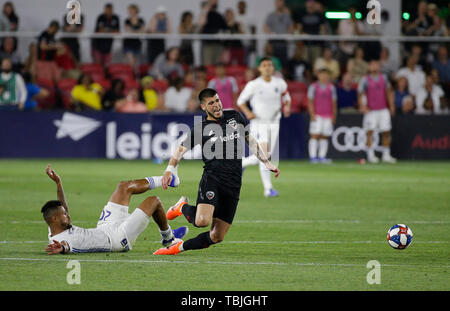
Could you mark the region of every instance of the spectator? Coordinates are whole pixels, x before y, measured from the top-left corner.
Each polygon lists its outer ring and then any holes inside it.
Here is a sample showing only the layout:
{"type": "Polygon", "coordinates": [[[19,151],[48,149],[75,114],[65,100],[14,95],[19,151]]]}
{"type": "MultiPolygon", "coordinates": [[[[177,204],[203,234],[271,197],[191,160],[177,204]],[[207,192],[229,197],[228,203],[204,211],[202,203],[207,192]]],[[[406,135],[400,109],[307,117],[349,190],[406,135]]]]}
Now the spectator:
{"type": "Polygon", "coordinates": [[[81,72],[78,68],[78,63],[75,57],[72,53],[69,47],[61,41],[56,53],[55,58],[55,62],[58,67],[61,71],[61,78],[69,79],[73,79],[77,80],[81,74],[81,72]]]}
{"type": "MultiPolygon", "coordinates": [[[[149,24],[148,33],[158,34],[171,33],[171,24],[168,18],[166,8],[163,6],[159,6],[156,10],[155,15],[151,19],[149,24]]],[[[153,63],[159,55],[165,51],[165,39],[148,39],[147,42],[147,54],[149,63],[153,63]]]]}
{"type": "Polygon", "coordinates": [[[111,86],[110,88],[105,94],[102,99],[102,109],[108,111],[112,111],[115,107],[117,102],[124,99],[125,97],[124,93],[125,89],[125,83],[120,79],[113,79],[111,82],[111,86]]]}
{"type": "Polygon", "coordinates": [[[43,99],[47,98],[50,94],[50,93],[47,89],[43,88],[40,87],[32,82],[32,77],[30,73],[26,71],[23,75],[23,76],[27,91],[27,97],[24,106],[24,110],[27,111],[36,111],[38,107],[37,99],[43,99]]]}
{"type": "MultiPolygon", "coordinates": [[[[243,33],[256,34],[256,22],[252,16],[247,9],[247,3],[242,0],[237,3],[237,13],[235,17],[236,21],[241,25],[243,33]]],[[[245,64],[252,64],[254,59],[256,58],[255,53],[256,55],[256,40],[243,40],[243,43],[245,51],[245,64]]]]}
{"type": "Polygon", "coordinates": [[[80,77],[76,86],[71,91],[72,102],[76,108],[76,110],[102,110],[102,100],[103,92],[102,87],[98,84],[93,82],[92,77],[88,74],[83,73],[80,77]]]}
{"type": "Polygon", "coordinates": [[[416,36],[417,35],[424,35],[424,32],[431,26],[432,22],[431,18],[429,18],[427,14],[428,10],[427,3],[426,1],[420,1],[417,6],[417,10],[415,18],[413,16],[414,21],[412,23],[408,23],[405,27],[405,34],[410,35],[416,36]]]}
{"type": "MultiPolygon", "coordinates": [[[[433,24],[426,33],[430,35],[430,36],[439,37],[444,37],[449,35],[448,31],[444,21],[441,17],[436,14],[434,14],[432,20],[433,20],[433,24]]],[[[430,43],[428,49],[428,51],[432,54],[436,54],[440,46],[440,43],[430,43]]]]}
{"type": "Polygon", "coordinates": [[[404,75],[408,80],[409,90],[412,95],[416,96],[418,92],[425,84],[425,74],[421,68],[417,65],[418,60],[416,56],[410,55],[407,59],[406,67],[400,68],[396,75],[396,79],[404,75]]]}
{"type": "MultiPolygon", "coordinates": [[[[178,32],[181,34],[192,34],[196,32],[197,26],[193,22],[193,15],[191,11],[186,11],[182,13],[181,21],[178,28],[178,32]]],[[[192,40],[182,39],[180,47],[180,63],[192,65],[194,62],[194,57],[192,45],[192,40]]]]}
{"type": "Polygon", "coordinates": [[[347,64],[347,71],[351,74],[353,81],[351,82],[355,83],[359,83],[359,80],[364,76],[365,76],[368,70],[368,64],[364,59],[364,50],[360,47],[356,47],[354,57],[350,59],[349,60],[347,64]]]}
{"type": "Polygon", "coordinates": [[[407,114],[413,111],[415,107],[413,98],[410,93],[408,87],[408,81],[406,77],[403,76],[396,80],[396,86],[394,92],[394,101],[396,110],[396,114],[407,114]]]}
{"type": "Polygon", "coordinates": [[[336,59],[333,58],[333,54],[331,48],[329,47],[325,47],[323,51],[323,55],[315,61],[313,68],[314,75],[318,76],[317,75],[319,70],[323,68],[329,69],[328,70],[330,74],[330,80],[334,83],[336,82],[340,75],[340,68],[339,64],[336,59]]]}
{"type": "Polygon", "coordinates": [[[184,73],[182,66],[179,62],[179,47],[172,47],[164,53],[161,53],[156,59],[154,63],[149,72],[149,74],[158,80],[168,80],[176,76],[183,77],[184,73]]]}
{"type": "Polygon", "coordinates": [[[153,79],[151,76],[147,76],[143,78],[142,78],[141,82],[140,101],[144,102],[149,112],[150,111],[156,110],[162,107],[163,105],[161,98],[162,100],[162,97],[158,95],[158,93],[154,90],[152,86],[153,84],[153,79]]]}
{"type": "Polygon", "coordinates": [[[349,109],[356,111],[358,106],[357,101],[357,93],[355,85],[354,87],[353,79],[350,73],[346,72],[342,77],[342,80],[340,84],[338,84],[337,89],[337,101],[339,110],[344,109],[349,109]]]}
{"type": "Polygon", "coordinates": [[[216,90],[219,96],[222,103],[223,109],[236,109],[236,102],[238,94],[239,89],[235,78],[231,76],[226,75],[225,65],[222,63],[218,63],[215,68],[215,72],[216,76],[208,82],[208,87],[216,90]]]}
{"type": "MultiPolygon", "coordinates": [[[[339,22],[337,32],[339,35],[346,36],[355,36],[363,34],[364,26],[362,22],[356,19],[355,15],[356,11],[356,7],[350,7],[348,12],[352,15],[350,19],[341,19],[339,22]]],[[[349,41],[340,41],[338,45],[339,47],[339,59],[341,63],[347,63],[348,59],[353,55],[354,55],[356,47],[357,47],[357,43],[349,41]]]]}
{"type": "MultiPolygon", "coordinates": [[[[99,15],[96,21],[95,33],[101,34],[105,34],[120,33],[120,21],[118,16],[114,12],[112,3],[107,3],[104,8],[103,14],[99,15]]],[[[106,66],[111,63],[112,58],[111,53],[112,46],[113,42],[113,38],[103,38],[101,39],[92,39],[92,57],[94,62],[106,66]]]]}
{"type": "Polygon", "coordinates": [[[59,23],[55,20],[51,22],[46,30],[42,32],[38,39],[38,60],[36,66],[36,72],[38,80],[44,79],[49,81],[58,82],[61,77],[61,71],[56,64],[55,60],[57,49],[61,47],[61,44],[56,41],[55,36],[59,29],[59,23]]]}
{"type": "Polygon", "coordinates": [[[16,48],[16,43],[17,41],[12,37],[7,37],[3,39],[0,50],[0,60],[6,58],[12,59],[11,60],[13,64],[13,71],[17,72],[21,70],[22,64],[20,55],[16,48]]]}
{"type": "MultiPolygon", "coordinates": [[[[275,0],[275,11],[269,14],[266,18],[264,26],[264,32],[268,34],[290,34],[294,32],[294,25],[289,11],[285,5],[284,0],[275,0]]],[[[288,46],[287,41],[281,40],[270,40],[270,42],[273,47],[273,54],[280,60],[282,65],[286,65],[288,56],[287,49],[288,46]]]]}
{"type": "MultiPolygon", "coordinates": [[[[204,34],[215,34],[226,31],[228,28],[227,24],[224,18],[221,14],[217,12],[218,0],[209,0],[203,8],[201,14],[199,22],[200,32],[204,34]]],[[[220,62],[223,51],[223,44],[218,40],[202,40],[202,53],[203,65],[211,65],[220,62]]]]}
{"type": "Polygon", "coordinates": [[[184,113],[188,111],[188,104],[192,94],[192,89],[190,88],[184,87],[184,82],[181,77],[177,77],[171,80],[171,86],[166,90],[164,104],[166,109],[173,112],[180,113],[184,113]]]}
{"type": "Polygon", "coordinates": [[[29,72],[31,75],[31,81],[35,82],[36,81],[37,73],[38,50],[38,46],[36,43],[32,42],[29,46],[29,51],[28,56],[24,63],[24,69],[23,67],[24,72],[29,72]]]}
{"type": "Polygon", "coordinates": [[[434,83],[430,74],[426,78],[425,86],[420,89],[417,93],[416,100],[416,107],[415,114],[448,114],[448,109],[442,88],[434,83]]]}
{"type": "Polygon", "coordinates": [[[381,72],[387,76],[390,80],[393,80],[395,72],[399,69],[398,68],[397,64],[390,58],[390,52],[388,48],[387,47],[383,47],[380,54],[380,60],[381,72]]]}
{"type": "Polygon", "coordinates": [[[207,87],[207,82],[206,77],[202,76],[204,75],[199,75],[194,81],[194,88],[192,91],[191,96],[188,102],[188,111],[193,112],[203,112],[200,107],[198,99],[198,96],[201,91],[207,87]]]}
{"type": "Polygon", "coordinates": [[[15,11],[14,4],[9,1],[4,3],[3,8],[3,17],[6,18],[8,26],[5,30],[13,31],[17,31],[19,27],[19,18],[16,13],[15,11]]]}
{"type": "Polygon", "coordinates": [[[10,59],[4,58],[1,62],[0,85],[0,110],[23,110],[24,106],[27,96],[27,92],[25,84],[23,79],[21,75],[12,71],[12,63],[10,59]]]}
{"type": "MultiPolygon", "coordinates": [[[[75,23],[69,23],[67,19],[67,13],[63,18],[63,24],[62,31],[68,35],[75,35],[81,33],[84,29],[84,15],[80,15],[80,22],[79,24],[75,23]]],[[[75,58],[77,62],[80,62],[81,60],[80,50],[80,46],[78,38],[74,37],[65,37],[67,38],[62,38],[61,41],[67,46],[75,58]]]]}
{"type": "MultiPolygon", "coordinates": [[[[131,33],[143,33],[145,30],[145,23],[143,19],[139,17],[139,8],[136,4],[132,4],[128,6],[128,11],[129,17],[125,21],[125,28],[126,32],[131,33]]],[[[135,72],[137,71],[136,63],[139,58],[141,54],[142,43],[140,39],[127,39],[123,40],[123,50],[127,58],[128,62],[135,72]]]]}
{"type": "Polygon", "coordinates": [[[410,55],[414,56],[416,57],[418,61],[417,62],[418,67],[419,67],[424,71],[426,71],[430,68],[426,68],[428,67],[428,63],[426,59],[426,54],[422,46],[418,44],[413,44],[411,48],[410,55]]]}
{"type": "Polygon", "coordinates": [[[264,56],[258,56],[255,62],[254,67],[258,67],[261,59],[265,57],[267,57],[271,58],[273,64],[276,72],[280,73],[282,69],[282,64],[280,60],[277,56],[274,55],[274,51],[271,43],[269,42],[268,41],[264,47],[264,56]]]}
{"type": "Polygon", "coordinates": [[[130,89],[125,99],[120,100],[116,102],[115,107],[115,111],[121,113],[147,113],[148,111],[146,106],[143,102],[139,101],[139,93],[137,89],[133,88],[134,89],[130,89]]]}
{"type": "MultiPolygon", "coordinates": [[[[224,43],[225,51],[224,49],[223,60],[226,64],[244,64],[245,51],[241,40],[226,40],[224,43]]],[[[228,26],[228,32],[232,34],[243,34],[244,32],[241,24],[235,20],[234,10],[228,8],[225,12],[225,19],[228,26]]]]}
{"type": "Polygon", "coordinates": [[[438,50],[436,59],[434,60],[433,64],[433,68],[437,70],[438,72],[440,81],[447,84],[450,83],[450,59],[448,55],[448,50],[446,46],[445,45],[441,45],[438,50]]]}
{"type": "MultiPolygon", "coordinates": [[[[193,77],[194,81],[201,79],[205,80],[206,81],[208,77],[207,70],[205,66],[201,65],[201,66],[194,67],[193,72],[193,77]]],[[[206,85],[205,83],[205,87],[206,89],[206,85]]]]}
{"type": "MultiPolygon", "coordinates": [[[[305,4],[305,12],[299,14],[294,17],[295,22],[298,33],[302,34],[315,35],[326,34],[325,18],[318,10],[319,8],[315,0],[308,0],[305,4]]],[[[305,43],[307,47],[307,61],[312,64],[314,63],[321,53],[322,42],[314,41],[306,41],[305,43]]]]}
{"type": "Polygon", "coordinates": [[[311,65],[305,61],[304,56],[305,55],[304,44],[301,40],[296,43],[296,46],[293,57],[289,60],[285,69],[285,77],[289,80],[297,81],[299,82],[308,83],[311,79],[311,65]]]}

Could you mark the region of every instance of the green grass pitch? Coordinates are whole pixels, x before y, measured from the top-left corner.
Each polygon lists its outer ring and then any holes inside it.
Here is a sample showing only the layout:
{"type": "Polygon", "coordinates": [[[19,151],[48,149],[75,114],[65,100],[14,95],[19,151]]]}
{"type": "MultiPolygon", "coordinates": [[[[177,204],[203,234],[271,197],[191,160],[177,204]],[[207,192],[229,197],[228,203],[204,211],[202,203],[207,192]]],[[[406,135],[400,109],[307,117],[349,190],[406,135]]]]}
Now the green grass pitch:
{"type": "MultiPolygon", "coordinates": [[[[245,171],[240,201],[234,222],[224,241],[207,249],[182,253],[176,256],[156,256],[151,253],[160,247],[158,230],[153,221],[138,239],[132,251],[125,253],[111,253],[47,256],[44,251],[47,241],[47,228],[39,211],[45,201],[56,198],[56,186],[45,174],[45,166],[49,162],[62,177],[73,224],[84,227],[94,227],[102,209],[118,181],[162,174],[166,164],[159,165],[145,161],[65,160],[0,160],[0,290],[222,290],[289,291],[314,290],[449,290],[450,248],[450,162],[401,162],[395,165],[360,165],[355,162],[342,161],[329,165],[312,165],[304,161],[285,161],[280,163],[281,175],[273,184],[281,194],[279,198],[264,199],[258,167],[250,167],[245,171]],[[404,223],[411,227],[414,234],[413,244],[405,250],[394,250],[386,243],[386,233],[389,227],[397,223],[404,223]],[[66,280],[69,269],[66,265],[72,259],[79,260],[81,267],[81,284],[69,285],[66,280]],[[380,264],[381,284],[368,284],[367,275],[370,271],[366,264],[371,260],[377,260],[380,264]]],[[[202,171],[202,163],[198,161],[183,161],[178,169],[182,183],[179,188],[165,191],[161,189],[132,197],[130,212],[148,195],[158,195],[167,209],[183,194],[194,200],[202,171]]],[[[189,238],[207,230],[190,226],[189,238]]],[[[186,224],[183,216],[171,222],[173,228],[186,224]]]]}

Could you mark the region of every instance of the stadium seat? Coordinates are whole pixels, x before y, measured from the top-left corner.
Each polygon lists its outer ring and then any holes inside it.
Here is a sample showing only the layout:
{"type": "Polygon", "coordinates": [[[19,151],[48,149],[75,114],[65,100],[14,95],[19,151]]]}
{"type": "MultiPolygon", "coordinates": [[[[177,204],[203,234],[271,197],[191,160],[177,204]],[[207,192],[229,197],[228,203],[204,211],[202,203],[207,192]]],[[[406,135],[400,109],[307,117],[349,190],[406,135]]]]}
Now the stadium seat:
{"type": "Polygon", "coordinates": [[[139,89],[139,83],[134,79],[127,79],[129,80],[124,80],[125,86],[125,95],[129,90],[134,89],[139,89]]]}
{"type": "Polygon", "coordinates": [[[134,74],[132,72],[122,71],[124,72],[116,71],[118,72],[111,73],[111,79],[115,79],[128,80],[133,79],[134,81],[135,77],[134,74]]]}
{"type": "Polygon", "coordinates": [[[155,91],[159,93],[163,93],[167,90],[168,86],[168,83],[166,81],[162,80],[154,80],[152,86],[155,91]]]}
{"type": "Polygon", "coordinates": [[[112,76],[118,73],[129,73],[133,75],[134,75],[133,69],[129,64],[117,63],[113,63],[108,66],[108,71],[112,76]]]}
{"type": "Polygon", "coordinates": [[[138,70],[140,78],[141,77],[147,76],[148,75],[148,71],[149,71],[152,65],[150,64],[140,64],[138,70]]]}
{"type": "Polygon", "coordinates": [[[207,76],[215,76],[215,66],[213,65],[205,65],[206,70],[207,74],[207,76]]]}
{"type": "Polygon", "coordinates": [[[103,89],[105,92],[108,91],[111,86],[111,81],[105,78],[101,78],[103,79],[94,79],[94,83],[95,82],[101,85],[103,89]]]}
{"type": "Polygon", "coordinates": [[[245,65],[228,65],[230,66],[226,66],[226,73],[227,75],[236,76],[245,76],[245,72],[247,68],[245,65]]]}
{"type": "Polygon", "coordinates": [[[104,75],[104,70],[102,66],[103,65],[92,63],[82,63],[84,64],[80,64],[79,69],[84,73],[88,73],[90,74],[95,73],[99,74],[100,73],[104,75]]]}
{"type": "Polygon", "coordinates": [[[42,79],[40,79],[35,83],[39,86],[49,91],[49,96],[44,99],[37,99],[37,102],[40,109],[48,109],[53,108],[56,104],[56,92],[55,85],[53,81],[42,79]]]}
{"type": "Polygon", "coordinates": [[[301,82],[291,81],[287,82],[288,86],[288,90],[290,94],[292,102],[291,103],[291,112],[294,113],[299,113],[299,112],[307,110],[308,105],[307,102],[307,87],[305,83],[301,82]]]}
{"type": "Polygon", "coordinates": [[[60,93],[61,99],[63,104],[65,108],[69,110],[72,109],[71,104],[71,92],[74,86],[77,85],[77,80],[71,79],[63,79],[58,82],[57,87],[60,93]]]}

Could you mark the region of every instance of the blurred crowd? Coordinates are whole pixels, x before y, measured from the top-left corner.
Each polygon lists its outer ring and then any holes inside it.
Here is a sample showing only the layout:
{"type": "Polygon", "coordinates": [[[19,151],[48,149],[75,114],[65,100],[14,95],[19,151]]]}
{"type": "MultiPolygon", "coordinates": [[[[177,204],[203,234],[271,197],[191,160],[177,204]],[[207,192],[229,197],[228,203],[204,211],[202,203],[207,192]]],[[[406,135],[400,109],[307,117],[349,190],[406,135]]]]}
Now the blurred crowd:
{"type": "MultiPolygon", "coordinates": [[[[356,17],[357,7],[350,7],[351,18],[341,20],[334,26],[325,17],[325,1],[307,0],[303,10],[293,10],[282,0],[274,0],[274,11],[263,17],[263,29],[257,29],[258,19],[249,13],[246,1],[239,1],[236,8],[227,8],[222,12],[218,10],[218,0],[201,1],[201,13],[196,17],[192,11],[182,12],[177,30],[173,28],[165,7],[157,7],[149,21],[144,20],[138,6],[132,3],[128,7],[128,16],[123,19],[116,14],[113,5],[108,3],[96,20],[94,33],[144,33],[161,34],[170,33],[191,34],[195,33],[210,34],[224,33],[237,34],[335,34],[347,36],[371,35],[380,37],[380,41],[357,42],[297,41],[291,53],[289,42],[281,40],[269,40],[265,42],[263,55],[257,55],[257,40],[202,40],[201,66],[194,66],[193,40],[183,39],[178,46],[166,46],[165,39],[145,39],[129,38],[122,40],[123,62],[112,63],[113,38],[91,38],[91,63],[82,63],[80,43],[78,38],[63,37],[57,40],[58,34],[76,34],[85,31],[83,15],[80,24],[69,25],[65,15],[60,21],[52,20],[35,41],[29,45],[28,55],[23,59],[17,49],[19,38],[2,36],[0,50],[1,69],[0,80],[0,110],[42,110],[46,109],[91,110],[104,110],[133,113],[144,113],[153,111],[176,112],[198,112],[197,92],[208,86],[218,89],[225,108],[236,108],[236,98],[246,83],[258,75],[256,69],[259,59],[264,56],[272,58],[277,74],[287,80],[293,100],[292,112],[300,112],[307,109],[306,89],[316,79],[318,71],[323,68],[329,69],[331,81],[336,85],[339,111],[357,111],[357,85],[369,70],[368,62],[375,59],[380,62],[381,70],[389,80],[395,92],[395,105],[399,114],[448,114],[450,91],[450,70],[449,45],[436,42],[404,43],[401,48],[402,61],[395,63],[389,49],[382,44],[381,36],[385,33],[385,23],[371,25],[356,17]]],[[[403,20],[402,29],[404,36],[449,36],[450,7],[439,7],[432,2],[420,1],[410,20],[403,20]]],[[[20,21],[12,2],[5,2],[0,19],[0,31],[18,31],[20,21]]],[[[382,11],[382,22],[390,19],[388,11],[382,11]]]]}

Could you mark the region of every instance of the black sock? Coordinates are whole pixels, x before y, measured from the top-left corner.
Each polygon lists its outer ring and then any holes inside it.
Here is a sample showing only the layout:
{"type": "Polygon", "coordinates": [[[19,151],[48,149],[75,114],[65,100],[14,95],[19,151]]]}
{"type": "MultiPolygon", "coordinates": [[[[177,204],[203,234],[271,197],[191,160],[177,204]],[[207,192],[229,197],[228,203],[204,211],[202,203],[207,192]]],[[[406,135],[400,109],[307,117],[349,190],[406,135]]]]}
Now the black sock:
{"type": "Polygon", "coordinates": [[[196,206],[185,204],[184,206],[183,204],[182,210],[181,210],[184,216],[186,217],[187,221],[195,226],[195,221],[197,209],[197,206],[196,206]]]}
{"type": "Polygon", "coordinates": [[[183,243],[183,249],[184,251],[189,250],[208,248],[210,245],[215,244],[211,239],[210,236],[210,231],[199,234],[197,237],[188,240],[183,243]]]}

